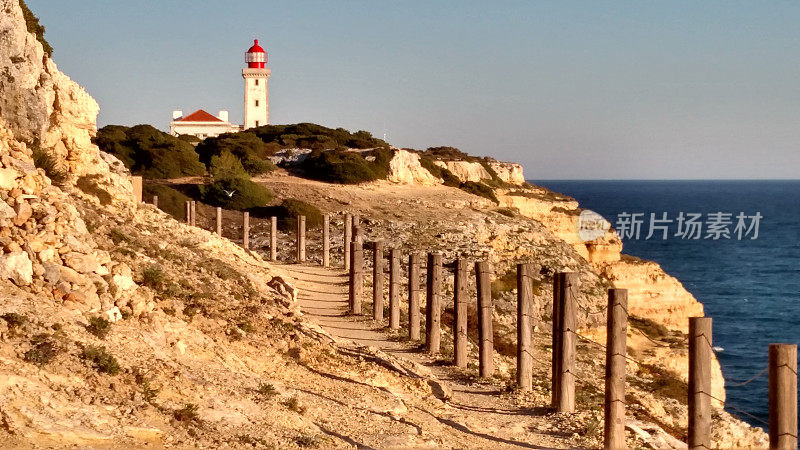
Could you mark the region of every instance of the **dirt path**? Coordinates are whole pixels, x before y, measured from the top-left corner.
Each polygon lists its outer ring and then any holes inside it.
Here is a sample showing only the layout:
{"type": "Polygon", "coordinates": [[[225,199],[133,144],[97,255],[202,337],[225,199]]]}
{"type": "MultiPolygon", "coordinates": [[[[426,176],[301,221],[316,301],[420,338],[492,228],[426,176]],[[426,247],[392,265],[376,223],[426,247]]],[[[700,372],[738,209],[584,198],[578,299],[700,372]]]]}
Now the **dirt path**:
{"type": "Polygon", "coordinates": [[[310,265],[286,264],[281,267],[293,277],[299,291],[298,300],[302,311],[332,335],[346,344],[350,342],[356,345],[375,347],[387,353],[416,363],[428,368],[439,381],[452,391],[452,396],[447,402],[446,413],[436,417],[438,421],[468,435],[468,442],[488,448],[574,448],[573,437],[552,430],[545,405],[528,406],[515,404],[514,399],[504,393],[504,387],[473,377],[425,354],[415,344],[391,338],[382,324],[370,320],[367,315],[353,316],[348,314],[348,293],[347,276],[343,271],[310,265]]]}

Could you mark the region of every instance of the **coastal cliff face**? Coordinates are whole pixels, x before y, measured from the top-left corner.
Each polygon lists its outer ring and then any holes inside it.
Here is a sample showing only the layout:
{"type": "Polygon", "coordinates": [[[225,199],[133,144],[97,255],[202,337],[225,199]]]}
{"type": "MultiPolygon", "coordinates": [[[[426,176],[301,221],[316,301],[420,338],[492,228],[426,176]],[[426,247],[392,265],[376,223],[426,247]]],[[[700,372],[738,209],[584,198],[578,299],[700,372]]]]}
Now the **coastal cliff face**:
{"type": "Polygon", "coordinates": [[[388,177],[389,182],[411,185],[432,186],[442,183],[442,180],[434,176],[420,164],[419,156],[415,153],[402,149],[397,149],[390,161],[390,169],[388,177]]]}
{"type": "MultiPolygon", "coordinates": [[[[390,163],[388,180],[395,183],[412,185],[429,186],[442,183],[442,180],[434,176],[420,164],[419,154],[402,149],[396,149],[390,163]]],[[[475,182],[492,181],[493,177],[483,164],[474,161],[452,160],[437,160],[433,163],[440,167],[447,169],[462,182],[469,181],[475,182]]],[[[513,163],[494,161],[487,161],[487,166],[493,170],[500,181],[514,185],[521,185],[525,183],[522,165],[513,163]]]]}

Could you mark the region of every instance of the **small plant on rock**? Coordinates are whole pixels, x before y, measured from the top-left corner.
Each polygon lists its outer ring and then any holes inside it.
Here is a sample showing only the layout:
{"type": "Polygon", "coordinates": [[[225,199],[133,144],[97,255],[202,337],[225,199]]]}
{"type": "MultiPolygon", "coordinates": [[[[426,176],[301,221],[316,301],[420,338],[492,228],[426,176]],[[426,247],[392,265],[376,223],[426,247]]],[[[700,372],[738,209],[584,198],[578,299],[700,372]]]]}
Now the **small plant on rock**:
{"type": "Polygon", "coordinates": [[[198,411],[198,405],[192,403],[188,403],[182,408],[174,411],[173,416],[177,421],[184,422],[192,422],[197,420],[199,416],[198,411]]]}
{"type": "Polygon", "coordinates": [[[0,316],[7,324],[9,330],[14,330],[23,326],[28,320],[23,315],[13,312],[9,312],[11,313],[6,313],[0,316]]]}
{"type": "Polygon", "coordinates": [[[89,319],[89,324],[86,328],[89,332],[99,338],[103,339],[107,336],[111,329],[111,322],[101,317],[97,316],[89,319]]]}
{"type": "Polygon", "coordinates": [[[295,394],[284,401],[284,406],[293,411],[301,415],[305,413],[306,409],[301,403],[297,395],[295,394]]]}
{"type": "Polygon", "coordinates": [[[98,346],[89,346],[82,349],[81,358],[90,363],[100,372],[115,375],[120,372],[120,367],[116,359],[104,347],[98,346]]]}
{"type": "Polygon", "coordinates": [[[271,398],[279,394],[277,390],[271,383],[264,383],[260,384],[257,390],[259,394],[268,398],[271,398]]]}
{"type": "Polygon", "coordinates": [[[160,288],[164,282],[166,278],[166,274],[159,264],[153,264],[143,269],[142,274],[142,281],[144,285],[154,289],[160,288]]]}
{"type": "Polygon", "coordinates": [[[51,341],[51,336],[46,334],[41,334],[34,337],[32,341],[33,347],[24,354],[24,360],[41,367],[49,363],[60,352],[55,342],[51,341]]]}

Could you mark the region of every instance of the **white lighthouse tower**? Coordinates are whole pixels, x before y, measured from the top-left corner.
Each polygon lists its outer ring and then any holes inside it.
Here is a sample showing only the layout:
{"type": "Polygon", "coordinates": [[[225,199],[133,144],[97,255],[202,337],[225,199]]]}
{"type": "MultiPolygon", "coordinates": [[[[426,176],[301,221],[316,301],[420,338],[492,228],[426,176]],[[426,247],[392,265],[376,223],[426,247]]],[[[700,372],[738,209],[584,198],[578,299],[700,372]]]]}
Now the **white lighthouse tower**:
{"type": "Polygon", "coordinates": [[[242,75],[245,81],[244,92],[244,123],[243,128],[247,129],[269,124],[268,83],[268,79],[270,75],[270,69],[266,68],[267,58],[267,53],[259,44],[256,38],[253,46],[246,52],[245,57],[247,68],[242,69],[242,75]]]}

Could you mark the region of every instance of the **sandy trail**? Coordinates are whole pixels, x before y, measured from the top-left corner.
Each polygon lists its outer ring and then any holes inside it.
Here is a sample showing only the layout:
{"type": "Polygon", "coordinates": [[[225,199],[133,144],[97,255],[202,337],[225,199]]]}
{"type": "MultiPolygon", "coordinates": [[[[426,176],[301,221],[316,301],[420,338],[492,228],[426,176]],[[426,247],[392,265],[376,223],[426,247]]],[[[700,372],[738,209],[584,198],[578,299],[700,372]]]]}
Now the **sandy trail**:
{"type": "Polygon", "coordinates": [[[313,265],[281,264],[282,269],[295,279],[295,285],[300,291],[298,297],[300,308],[307,316],[335,337],[345,342],[350,341],[356,345],[375,347],[387,353],[428,367],[435,376],[452,391],[452,398],[446,402],[445,413],[437,416],[437,420],[469,436],[470,446],[489,448],[573,448],[572,437],[549,431],[546,405],[529,406],[515,404],[512,398],[503,394],[505,387],[467,375],[462,371],[424,353],[419,344],[391,338],[384,324],[369,319],[371,312],[365,307],[365,314],[360,316],[349,315],[347,274],[340,269],[328,269],[313,265]]]}

